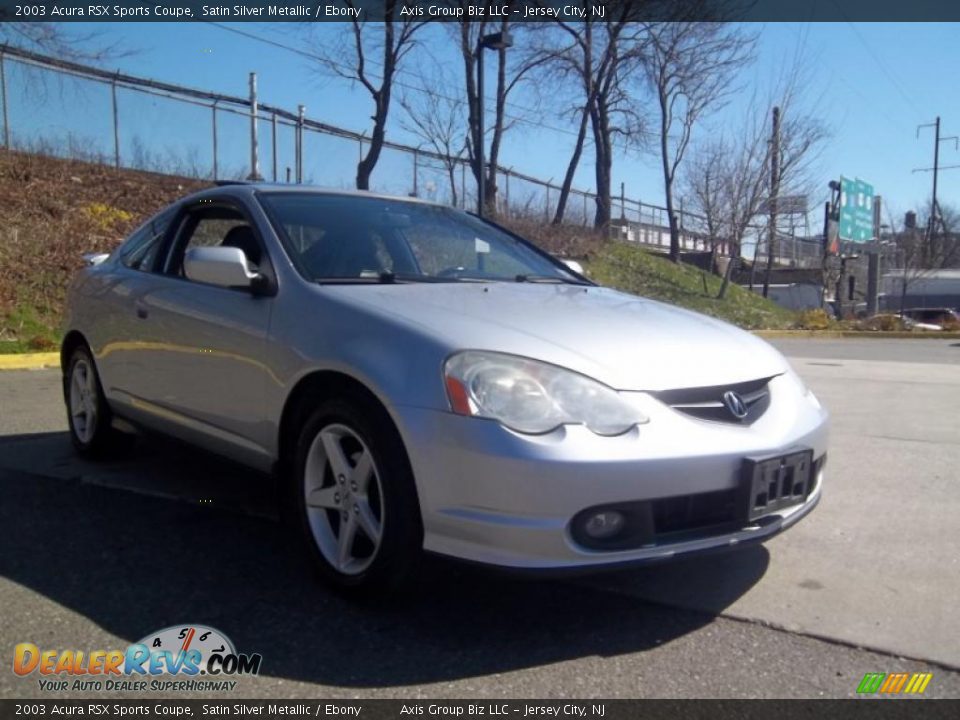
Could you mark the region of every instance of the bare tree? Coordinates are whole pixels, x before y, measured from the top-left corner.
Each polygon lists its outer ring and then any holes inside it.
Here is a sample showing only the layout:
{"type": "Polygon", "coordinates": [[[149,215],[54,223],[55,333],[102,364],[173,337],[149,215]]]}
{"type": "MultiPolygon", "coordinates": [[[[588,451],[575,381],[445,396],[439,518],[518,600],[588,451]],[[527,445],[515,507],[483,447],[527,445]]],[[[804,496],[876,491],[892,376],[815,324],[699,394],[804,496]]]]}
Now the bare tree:
{"type": "Polygon", "coordinates": [[[648,42],[644,66],[646,78],[655,96],[659,113],[660,155],[664,184],[665,200],[670,230],[670,259],[677,263],[680,255],[679,227],[674,208],[674,182],[696,126],[704,116],[722,106],[732,91],[731,81],[735,73],[752,58],[754,38],[735,26],[725,23],[703,22],[670,22],[647,25],[648,42]]]}
{"type": "MultiPolygon", "coordinates": [[[[425,25],[425,21],[415,21],[413,15],[402,13],[417,4],[414,0],[384,0],[384,21],[375,23],[359,20],[360,11],[352,18],[349,38],[339,43],[322,43],[319,52],[324,69],[338,76],[360,83],[368,92],[373,102],[372,128],[368,149],[357,165],[356,184],[357,189],[369,189],[371,175],[379,159],[384,144],[395,75],[414,46],[416,33],[425,25]],[[373,62],[379,66],[375,73],[369,67],[373,62]],[[350,57],[349,64],[343,60],[350,57]]],[[[357,4],[352,0],[345,0],[345,5],[353,9],[357,4]]]]}
{"type": "MultiPolygon", "coordinates": [[[[932,271],[928,264],[928,253],[926,233],[921,231],[916,227],[901,227],[899,230],[891,215],[888,221],[896,243],[897,264],[899,265],[894,276],[898,284],[899,306],[899,312],[902,319],[906,303],[906,298],[909,288],[919,281],[928,276],[932,271]]],[[[895,289],[888,286],[888,290],[895,289]]],[[[922,227],[928,227],[925,223],[922,227]]]]}
{"type": "Polygon", "coordinates": [[[960,225],[960,215],[955,207],[941,205],[938,200],[935,204],[931,201],[927,206],[933,206],[934,215],[929,213],[923,226],[926,228],[923,255],[927,266],[933,269],[939,269],[956,266],[960,261],[960,245],[957,238],[956,231],[960,225]]]}
{"type": "MultiPolygon", "coordinates": [[[[916,227],[903,228],[901,232],[895,232],[898,252],[903,271],[903,278],[901,285],[900,310],[903,311],[903,305],[909,287],[918,281],[928,277],[935,271],[960,266],[960,236],[955,232],[960,222],[960,214],[955,207],[937,205],[937,213],[936,222],[931,221],[929,212],[918,218],[916,227]]],[[[895,228],[892,218],[890,224],[891,230],[895,228]]],[[[929,201],[925,204],[930,207],[929,201]]]]}
{"type": "MultiPolygon", "coordinates": [[[[576,23],[557,21],[559,31],[547,37],[547,41],[539,50],[559,79],[572,82],[577,91],[571,114],[577,118],[577,135],[561,188],[552,224],[562,222],[576,170],[580,162],[589,126],[595,150],[595,173],[597,192],[594,225],[598,228],[606,228],[610,220],[613,144],[617,137],[636,143],[642,135],[642,117],[636,110],[638,103],[625,89],[625,79],[635,67],[641,56],[641,45],[637,40],[639,26],[628,22],[631,10],[629,3],[610,7],[615,16],[602,23],[587,20],[576,23]],[[628,40],[626,36],[634,28],[634,36],[628,40]]],[[[583,7],[587,12],[594,3],[584,0],[583,7]]]]}
{"type": "MultiPolygon", "coordinates": [[[[484,153],[485,175],[482,179],[484,183],[485,211],[492,215],[496,213],[497,182],[496,177],[500,150],[505,132],[514,124],[507,121],[506,107],[509,96],[527,77],[531,71],[547,62],[546,58],[535,53],[509,51],[504,46],[495,50],[495,72],[496,82],[493,108],[494,118],[492,123],[485,122],[484,136],[489,135],[489,146],[484,153]]],[[[462,21],[450,26],[459,47],[463,63],[468,125],[467,147],[471,170],[478,187],[481,181],[480,157],[477,151],[487,139],[480,134],[480,89],[477,84],[477,67],[479,60],[479,41],[482,36],[493,31],[506,32],[515,35],[526,32],[523,23],[511,23],[505,19],[498,22],[476,21],[462,21]]],[[[489,8],[502,4],[488,1],[486,15],[490,15],[489,8]]],[[[469,0],[462,0],[458,4],[464,7],[475,4],[469,0]]],[[[519,47],[523,44],[515,41],[519,47]]]]}
{"type": "MultiPolygon", "coordinates": [[[[960,237],[955,230],[960,222],[960,212],[950,206],[938,208],[937,224],[943,230],[938,242],[931,243],[929,235],[932,224],[928,212],[926,217],[918,218],[915,226],[898,228],[891,215],[888,215],[888,222],[896,242],[898,267],[896,271],[899,294],[899,311],[902,317],[909,288],[918,282],[929,277],[937,270],[960,266],[960,237]]],[[[932,203],[926,202],[928,209],[932,203]]]]}
{"type": "Polygon", "coordinates": [[[738,261],[743,240],[752,222],[759,212],[769,186],[769,147],[759,132],[744,134],[736,141],[725,138],[717,139],[699,151],[684,178],[685,186],[696,211],[704,216],[706,220],[713,268],[719,246],[725,244],[730,255],[717,297],[724,297],[732,274],[738,261]]]}
{"type": "Polygon", "coordinates": [[[693,210],[704,218],[707,240],[711,253],[709,268],[714,267],[718,247],[724,242],[730,242],[731,198],[729,192],[730,188],[728,180],[733,171],[730,143],[721,137],[698,149],[681,178],[681,183],[685,197],[689,198],[693,210]]]}
{"type": "Polygon", "coordinates": [[[464,112],[464,104],[450,88],[450,84],[439,74],[431,79],[421,78],[420,85],[425,88],[433,88],[414,98],[406,94],[400,98],[400,104],[406,112],[406,119],[401,121],[401,125],[409,132],[428,144],[436,153],[442,156],[441,162],[449,180],[452,205],[458,206],[458,198],[455,171],[466,148],[466,138],[464,112]]]}
{"type": "Polygon", "coordinates": [[[0,44],[6,43],[32,51],[49,54],[61,59],[80,61],[96,61],[130,55],[129,51],[125,50],[118,44],[103,44],[100,33],[80,31],[78,23],[67,23],[45,22],[41,23],[23,22],[0,22],[0,44]]]}
{"type": "Polygon", "coordinates": [[[683,185],[696,210],[706,218],[713,256],[720,244],[727,244],[731,255],[718,296],[722,298],[726,292],[731,274],[739,258],[743,240],[770,196],[772,179],[770,173],[772,148],[767,137],[766,119],[770,107],[777,103],[783,109],[777,184],[782,195],[807,195],[814,182],[814,170],[821,146],[829,133],[813,112],[804,112],[801,101],[801,90],[805,85],[798,65],[780,86],[771,91],[768,98],[761,102],[755,96],[748,104],[743,118],[736,122],[737,132],[730,137],[720,137],[697,149],[690,164],[683,174],[683,185]]]}

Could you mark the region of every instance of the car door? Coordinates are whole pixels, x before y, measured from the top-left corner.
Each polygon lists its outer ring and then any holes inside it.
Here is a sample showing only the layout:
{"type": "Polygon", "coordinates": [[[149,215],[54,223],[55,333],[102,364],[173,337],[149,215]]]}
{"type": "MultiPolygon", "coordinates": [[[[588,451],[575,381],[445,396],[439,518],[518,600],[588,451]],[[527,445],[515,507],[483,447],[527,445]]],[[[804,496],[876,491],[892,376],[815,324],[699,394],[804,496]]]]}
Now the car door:
{"type": "Polygon", "coordinates": [[[251,464],[268,466],[267,449],[270,440],[264,418],[264,393],[270,374],[266,359],[266,342],[274,301],[269,293],[214,286],[190,280],[183,271],[183,257],[191,247],[229,245],[243,249],[252,269],[274,278],[269,255],[250,213],[237,201],[208,199],[185,208],[168,244],[162,271],[143,280],[131,301],[141,332],[127,355],[127,373],[135,378],[131,392],[134,412],[141,421],[251,464]]]}
{"type": "Polygon", "coordinates": [[[156,269],[162,255],[165,238],[179,209],[175,206],[166,209],[147,221],[130,236],[118,250],[110,271],[94,278],[86,293],[86,317],[83,319],[88,341],[95,352],[101,382],[109,401],[122,403],[135,380],[128,372],[128,353],[141,330],[131,304],[131,298],[156,269]]]}

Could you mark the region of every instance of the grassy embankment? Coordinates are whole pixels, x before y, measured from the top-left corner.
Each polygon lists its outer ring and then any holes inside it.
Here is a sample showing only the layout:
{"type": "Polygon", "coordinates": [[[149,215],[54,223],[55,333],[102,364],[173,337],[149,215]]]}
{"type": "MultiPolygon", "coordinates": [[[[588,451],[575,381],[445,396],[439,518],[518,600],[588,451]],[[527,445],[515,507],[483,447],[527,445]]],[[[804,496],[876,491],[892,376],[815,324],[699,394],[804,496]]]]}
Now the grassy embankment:
{"type": "MultiPolygon", "coordinates": [[[[178,197],[210,183],[154,173],[116,169],[103,165],[0,150],[0,353],[44,351],[57,348],[65,288],[73,272],[82,265],[81,253],[111,249],[138,223],[178,197]]],[[[778,329],[793,326],[796,314],[732,285],[723,301],[714,299],[721,279],[689,266],[675,265],[642,249],[600,241],[588,231],[576,228],[554,228],[521,220],[510,224],[551,251],[587,256],[587,272],[602,284],[703,312],[750,329],[778,329]]]]}

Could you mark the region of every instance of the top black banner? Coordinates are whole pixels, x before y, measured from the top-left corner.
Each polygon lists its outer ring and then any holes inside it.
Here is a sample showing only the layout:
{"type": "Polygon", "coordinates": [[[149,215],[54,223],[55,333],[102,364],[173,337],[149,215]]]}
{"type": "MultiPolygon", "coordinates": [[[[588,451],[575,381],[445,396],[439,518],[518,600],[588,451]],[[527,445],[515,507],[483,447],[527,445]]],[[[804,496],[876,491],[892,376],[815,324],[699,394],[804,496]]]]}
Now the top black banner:
{"type": "Polygon", "coordinates": [[[104,0],[110,4],[98,5],[79,0],[0,0],[0,22],[140,22],[144,21],[313,22],[381,21],[390,16],[395,20],[526,22],[562,21],[567,22],[634,20],[658,21],[833,22],[860,21],[960,21],[960,4],[954,0],[773,0],[503,0],[497,2],[469,0],[242,0],[238,2],[218,4],[212,0],[104,0]]]}

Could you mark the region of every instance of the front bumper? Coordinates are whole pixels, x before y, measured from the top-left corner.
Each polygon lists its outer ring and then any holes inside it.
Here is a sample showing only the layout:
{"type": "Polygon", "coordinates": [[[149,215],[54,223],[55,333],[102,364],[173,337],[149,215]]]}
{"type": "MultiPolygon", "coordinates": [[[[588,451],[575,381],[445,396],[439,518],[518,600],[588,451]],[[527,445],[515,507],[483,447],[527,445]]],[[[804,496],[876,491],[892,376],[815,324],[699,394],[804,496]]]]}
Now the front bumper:
{"type": "Polygon", "coordinates": [[[645,393],[624,393],[651,421],[619,437],[601,437],[580,426],[566,426],[544,436],[519,435],[493,421],[459,416],[446,412],[405,406],[394,408],[416,477],[424,528],[425,550],[481,563],[521,569],[555,569],[595,567],[651,561],[761,541],[783,530],[808,514],[819,501],[824,477],[821,467],[804,502],[739,525],[726,524],[661,535],[639,547],[600,550],[587,548],[573,537],[572,519],[587,508],[713,494],[720,496],[741,487],[743,458],[811,448],[817,460],[827,453],[828,415],[791,375],[782,375],[770,381],[771,403],[765,414],[749,427],[699,420],[673,410],[645,393]]]}

